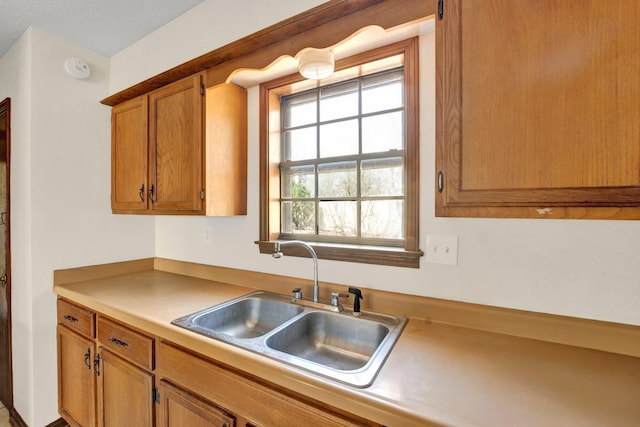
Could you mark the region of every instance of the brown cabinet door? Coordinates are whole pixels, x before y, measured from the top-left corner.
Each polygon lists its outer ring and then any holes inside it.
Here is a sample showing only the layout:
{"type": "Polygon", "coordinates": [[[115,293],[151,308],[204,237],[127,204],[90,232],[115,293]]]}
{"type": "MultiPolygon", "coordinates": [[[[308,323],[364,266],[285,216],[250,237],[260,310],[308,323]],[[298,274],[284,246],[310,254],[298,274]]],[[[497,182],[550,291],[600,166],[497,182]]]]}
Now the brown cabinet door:
{"type": "Polygon", "coordinates": [[[92,427],[96,425],[96,379],[93,368],[93,362],[96,356],[95,345],[93,341],[82,337],[63,326],[58,325],[57,330],[58,364],[58,396],[59,412],[70,425],[76,427],[92,427]]]}
{"type": "Polygon", "coordinates": [[[148,101],[145,95],[116,106],[112,108],[112,152],[111,177],[112,181],[111,196],[112,210],[117,213],[123,213],[147,210],[148,201],[148,101]]]}
{"type": "Polygon", "coordinates": [[[162,427],[180,427],[184,426],[197,427],[235,427],[235,422],[234,418],[218,408],[177,387],[175,387],[163,380],[159,386],[160,404],[159,425],[162,427]]]}
{"type": "Polygon", "coordinates": [[[154,426],[154,408],[153,397],[154,375],[143,370],[123,360],[104,349],[100,349],[99,360],[99,369],[96,373],[98,380],[98,427],[118,427],[125,426],[148,427],[154,426]]]}
{"type": "Polygon", "coordinates": [[[204,101],[202,75],[199,74],[179,81],[157,90],[149,94],[150,112],[150,166],[151,202],[150,209],[160,212],[165,211],[170,212],[199,213],[203,212],[204,185],[203,176],[203,125],[204,101]]]}
{"type": "Polygon", "coordinates": [[[436,212],[437,216],[640,218],[640,102],[640,2],[633,0],[609,2],[586,0],[579,2],[555,1],[542,3],[534,0],[446,0],[442,19],[436,21],[437,116],[436,127],[436,212]]]}

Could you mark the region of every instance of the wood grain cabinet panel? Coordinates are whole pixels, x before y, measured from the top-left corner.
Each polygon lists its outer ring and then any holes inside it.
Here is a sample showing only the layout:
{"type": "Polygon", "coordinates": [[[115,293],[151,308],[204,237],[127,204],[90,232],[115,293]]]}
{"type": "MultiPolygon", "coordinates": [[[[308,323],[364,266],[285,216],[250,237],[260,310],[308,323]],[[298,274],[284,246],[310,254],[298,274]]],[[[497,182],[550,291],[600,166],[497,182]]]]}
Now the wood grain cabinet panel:
{"type": "Polygon", "coordinates": [[[217,215],[246,215],[247,110],[245,89],[232,84],[220,84],[205,90],[204,73],[199,73],[153,91],[146,95],[114,106],[112,112],[112,212],[118,213],[217,215]]]}
{"type": "Polygon", "coordinates": [[[96,425],[96,379],[93,369],[93,361],[96,355],[96,346],[92,339],[83,337],[73,332],[68,328],[59,324],[57,328],[58,376],[58,409],[60,414],[71,427],[92,427],[96,425]]]}
{"type": "Polygon", "coordinates": [[[145,211],[148,206],[148,192],[149,188],[148,171],[148,100],[146,96],[141,96],[118,105],[112,108],[111,129],[112,134],[111,195],[112,208],[114,212],[123,211],[145,211]]]}
{"type": "Polygon", "coordinates": [[[640,218],[640,48],[640,3],[634,0],[568,2],[560,1],[542,3],[532,0],[445,0],[442,19],[436,18],[437,117],[436,128],[436,215],[441,216],[606,218],[640,218]]]}
{"type": "Polygon", "coordinates": [[[206,205],[207,215],[218,216],[247,215],[247,94],[245,89],[236,85],[223,83],[206,89],[206,205]]]}
{"type": "Polygon", "coordinates": [[[125,426],[154,427],[154,406],[153,397],[154,375],[116,356],[108,350],[100,348],[99,369],[97,373],[98,383],[98,427],[118,427],[125,426]]]}
{"type": "Polygon", "coordinates": [[[150,197],[152,211],[178,211],[199,213],[203,208],[204,192],[203,171],[203,106],[204,99],[202,75],[198,74],[152,92],[149,96],[150,110],[150,176],[152,184],[150,197]]]}
{"type": "Polygon", "coordinates": [[[228,414],[211,404],[195,396],[180,388],[176,387],[165,381],[161,381],[159,386],[161,421],[160,427],[180,427],[184,426],[197,427],[232,427],[236,426],[234,417],[228,414]]]}

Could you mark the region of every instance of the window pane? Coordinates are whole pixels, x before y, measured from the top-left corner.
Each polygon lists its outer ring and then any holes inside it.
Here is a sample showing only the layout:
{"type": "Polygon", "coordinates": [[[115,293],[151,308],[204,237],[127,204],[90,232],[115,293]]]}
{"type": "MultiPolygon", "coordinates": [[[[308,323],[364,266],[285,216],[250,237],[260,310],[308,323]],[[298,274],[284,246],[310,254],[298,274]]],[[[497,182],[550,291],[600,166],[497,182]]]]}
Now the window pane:
{"type": "Polygon", "coordinates": [[[284,110],[283,114],[284,120],[284,127],[287,128],[300,126],[315,123],[317,119],[317,111],[316,94],[312,92],[310,93],[284,98],[283,103],[284,110]]]}
{"type": "Polygon", "coordinates": [[[284,161],[290,161],[312,159],[316,158],[317,145],[316,142],[316,127],[309,127],[285,132],[284,143],[284,161]]]}
{"type": "Polygon", "coordinates": [[[393,109],[400,108],[404,105],[403,97],[403,77],[402,72],[396,72],[384,74],[363,80],[362,105],[363,114],[393,109]]]}
{"type": "Polygon", "coordinates": [[[350,117],[358,115],[358,81],[351,81],[346,83],[321,89],[320,92],[320,119],[322,122],[336,119],[350,117]]]}
{"type": "Polygon", "coordinates": [[[393,239],[404,239],[404,204],[402,200],[377,200],[375,201],[363,201],[361,207],[361,217],[362,237],[393,239]]]}
{"type": "Polygon", "coordinates": [[[362,123],[362,149],[363,153],[385,152],[395,149],[402,150],[404,137],[403,126],[403,112],[394,112],[392,113],[382,114],[363,118],[362,123]]]}
{"type": "Polygon", "coordinates": [[[281,227],[282,233],[287,234],[314,234],[315,230],[315,206],[314,202],[286,201],[288,202],[281,202],[281,216],[282,220],[281,227]]]}
{"type": "Polygon", "coordinates": [[[348,201],[339,201],[337,202],[320,202],[318,215],[319,223],[319,234],[333,236],[356,236],[357,212],[357,206],[356,202],[348,201]]]}
{"type": "Polygon", "coordinates": [[[315,168],[312,164],[311,166],[302,166],[286,168],[282,168],[281,172],[282,182],[282,186],[281,190],[283,198],[298,198],[315,197],[315,168]]]}
{"type": "Polygon", "coordinates": [[[404,193],[404,163],[402,157],[367,160],[363,160],[361,164],[361,196],[402,196],[404,193]]]}
{"type": "Polygon", "coordinates": [[[357,182],[356,161],[352,162],[345,162],[326,164],[322,164],[318,166],[318,189],[319,197],[357,197],[357,182]]]}
{"type": "Polygon", "coordinates": [[[359,141],[358,123],[357,119],[338,122],[320,126],[320,158],[357,154],[359,149],[358,139],[359,141]]]}

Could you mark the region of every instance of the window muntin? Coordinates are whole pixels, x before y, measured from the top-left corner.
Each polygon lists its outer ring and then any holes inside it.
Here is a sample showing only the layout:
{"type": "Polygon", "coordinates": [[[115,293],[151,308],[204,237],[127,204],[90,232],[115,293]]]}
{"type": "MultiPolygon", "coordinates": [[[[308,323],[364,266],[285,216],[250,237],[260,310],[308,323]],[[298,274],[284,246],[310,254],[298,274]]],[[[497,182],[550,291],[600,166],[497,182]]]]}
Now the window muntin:
{"type": "Polygon", "coordinates": [[[401,67],[281,97],[282,160],[280,167],[281,195],[280,199],[281,237],[330,242],[394,246],[404,246],[404,201],[405,197],[404,172],[405,134],[404,69],[401,67]]]}

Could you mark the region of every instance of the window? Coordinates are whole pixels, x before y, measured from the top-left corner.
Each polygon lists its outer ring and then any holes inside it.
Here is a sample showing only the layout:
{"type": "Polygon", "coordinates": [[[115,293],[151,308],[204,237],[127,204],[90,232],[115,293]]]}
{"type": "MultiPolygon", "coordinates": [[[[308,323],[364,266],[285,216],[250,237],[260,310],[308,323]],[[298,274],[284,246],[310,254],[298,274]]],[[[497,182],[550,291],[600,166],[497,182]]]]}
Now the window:
{"type": "Polygon", "coordinates": [[[315,241],[402,246],[404,238],[404,70],[399,68],[341,82],[282,97],[280,110],[282,121],[281,133],[282,147],[280,170],[281,192],[281,237],[315,241]]]}
{"type": "MultiPolygon", "coordinates": [[[[312,242],[320,258],[412,267],[418,267],[422,253],[418,248],[418,120],[417,39],[411,39],[337,62],[334,75],[319,82],[304,80],[299,76],[289,76],[261,85],[261,221],[260,240],[297,239],[312,242]]],[[[299,255],[291,248],[292,255],[299,255]]]]}

